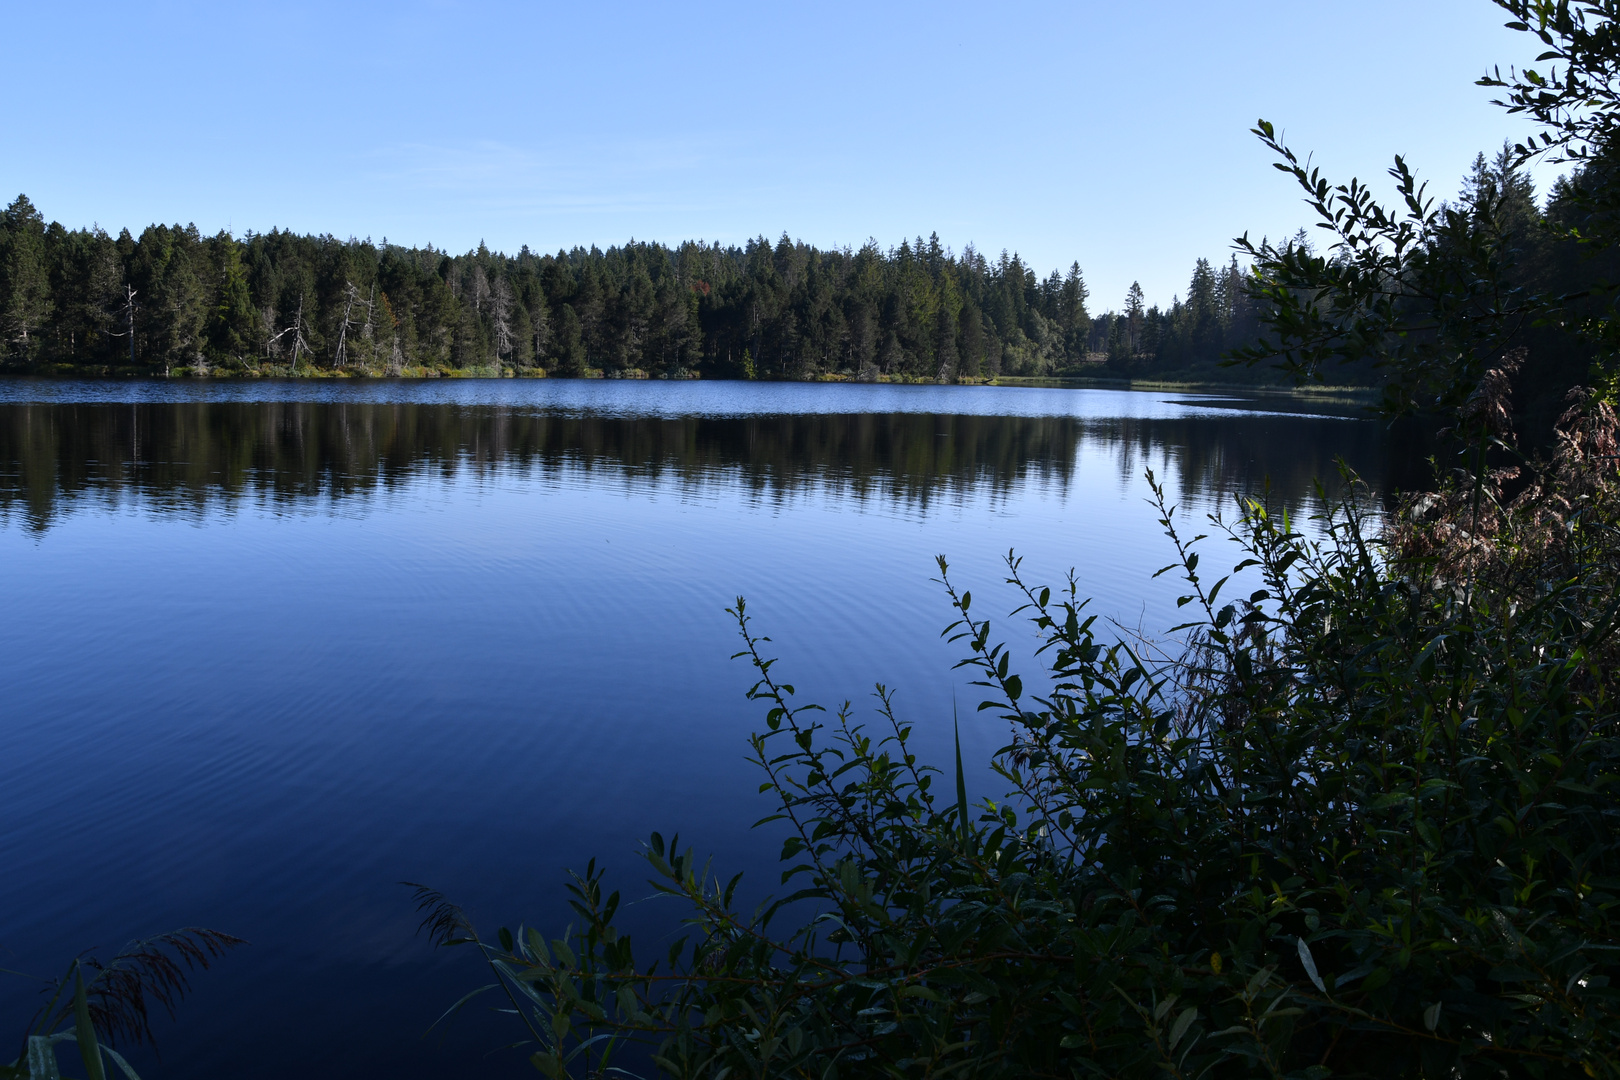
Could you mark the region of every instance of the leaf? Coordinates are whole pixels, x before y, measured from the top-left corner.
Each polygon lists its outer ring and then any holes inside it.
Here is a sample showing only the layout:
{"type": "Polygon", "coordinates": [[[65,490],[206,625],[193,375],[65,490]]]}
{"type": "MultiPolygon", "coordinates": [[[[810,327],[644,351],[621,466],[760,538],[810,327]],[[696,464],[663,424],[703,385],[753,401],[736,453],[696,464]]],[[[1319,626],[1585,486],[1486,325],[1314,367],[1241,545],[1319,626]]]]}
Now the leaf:
{"type": "Polygon", "coordinates": [[[499,984],[486,984],[466,994],[442,1014],[429,1026],[429,1030],[451,1018],[456,1014],[470,1001],[481,994],[497,988],[499,984]]]}
{"type": "Polygon", "coordinates": [[[129,1080],[140,1080],[139,1075],[120,1054],[111,1048],[103,1046],[101,1051],[116,1063],[129,1080]]]}
{"type": "Polygon", "coordinates": [[[1198,1011],[1196,1007],[1189,1007],[1178,1016],[1171,1030],[1169,1038],[1169,1047],[1173,1050],[1193,1022],[1197,1019],[1198,1011]]]}
{"type": "Polygon", "coordinates": [[[1309,979],[1319,991],[1326,993],[1326,987],[1319,973],[1311,951],[1303,938],[1297,938],[1297,944],[1299,957],[1309,979]]]}
{"type": "Polygon", "coordinates": [[[53,1046],[56,1040],[47,1036],[31,1036],[28,1040],[27,1056],[30,1080],[61,1080],[53,1046]]]}
{"type": "Polygon", "coordinates": [[[1442,1003],[1437,1001],[1427,1008],[1423,1014],[1423,1021],[1427,1030],[1434,1032],[1437,1028],[1439,1021],[1442,1007],[1442,1003]]]}
{"type": "Polygon", "coordinates": [[[965,776],[960,743],[959,726],[955,712],[955,705],[953,700],[953,729],[955,733],[955,758],[957,802],[957,809],[962,842],[966,845],[971,834],[971,828],[965,783],[965,776]]]}
{"type": "Polygon", "coordinates": [[[82,975],[82,965],[74,964],[74,998],[75,1034],[83,1061],[90,1080],[106,1080],[99,1045],[91,1018],[82,975]]]}

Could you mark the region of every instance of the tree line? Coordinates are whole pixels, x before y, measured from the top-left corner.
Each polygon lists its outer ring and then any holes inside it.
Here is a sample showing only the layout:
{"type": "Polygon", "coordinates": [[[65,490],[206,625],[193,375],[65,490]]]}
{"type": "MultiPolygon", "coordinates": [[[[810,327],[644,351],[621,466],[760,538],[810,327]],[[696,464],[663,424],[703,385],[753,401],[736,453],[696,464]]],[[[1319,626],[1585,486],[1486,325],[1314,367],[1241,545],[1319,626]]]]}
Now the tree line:
{"type": "MultiPolygon", "coordinates": [[[[1615,281],[1620,281],[1620,251],[1592,240],[1593,221],[1610,211],[1593,212],[1593,194],[1610,188],[1614,166],[1606,160],[1580,161],[1539,196],[1520,152],[1506,144],[1492,156],[1479,153],[1455,195],[1440,201],[1417,189],[1414,193],[1431,213],[1455,215],[1453,228],[1428,230],[1411,250],[1417,275],[1434,278],[1425,286],[1375,294],[1412,348],[1433,351],[1451,347],[1438,327],[1457,311],[1474,310],[1496,322],[1502,332],[1491,340],[1498,353],[1523,347],[1526,360],[1513,372],[1511,406],[1520,430],[1534,444],[1547,440],[1572,388],[1588,382],[1605,343],[1591,328],[1611,314],[1615,281]],[[1551,316],[1527,300],[1557,298],[1557,309],[1551,316]]],[[[1127,377],[1214,381],[1244,377],[1232,360],[1270,356],[1292,326],[1278,323],[1277,317],[1289,304],[1235,254],[1223,268],[1199,259],[1185,293],[1166,307],[1146,306],[1140,287],[1133,284],[1121,309],[1094,318],[1092,340],[1101,342],[1108,373],[1127,377]]],[[[1321,339],[1334,361],[1310,373],[1313,381],[1389,389],[1391,366],[1387,359],[1340,334],[1321,339]]],[[[1355,271],[1357,255],[1341,246],[1320,253],[1304,228],[1283,243],[1252,248],[1263,272],[1268,259],[1315,259],[1346,274],[1355,271]]],[[[1268,381],[1278,373],[1269,363],[1249,376],[1268,381]]]]}
{"type": "Polygon", "coordinates": [[[1200,259],[1186,301],[1150,309],[1134,286],[1121,313],[1090,314],[1088,289],[1078,263],[1042,278],[1016,254],[954,253],[933,236],[884,250],[876,243],[825,251],[799,241],[758,238],[740,247],[692,241],[674,247],[645,242],[536,255],[526,245],[514,257],[480,247],[467,254],[281,231],[205,236],[193,225],[151,225],[138,236],[50,224],[25,195],[0,214],[0,356],[11,369],[105,373],[316,374],[551,373],[806,379],[831,376],[947,381],[1008,375],[1039,376],[1093,371],[1107,359],[1119,370],[1216,364],[1222,349],[1255,329],[1236,262],[1219,269],[1200,259]]]}
{"type": "MultiPolygon", "coordinates": [[[[1160,307],[1134,282],[1118,307],[1091,313],[1091,295],[1078,262],[1042,277],[1016,253],[989,258],[971,246],[953,253],[934,235],[884,250],[878,244],[823,250],[788,238],[757,238],[740,247],[692,241],[674,247],[646,242],[509,256],[480,246],[468,254],[283,231],[205,236],[193,225],[151,225],[138,236],[50,224],[22,194],[0,214],[0,365],[13,370],[72,373],[435,375],[458,373],[793,379],[846,378],[952,381],[1012,376],[1093,375],[1209,381],[1277,381],[1275,371],[1228,367],[1227,356],[1263,346],[1263,325],[1273,303],[1257,295],[1253,270],[1232,254],[1224,264],[1198,258],[1184,293],[1160,307]]],[[[1493,214],[1510,232],[1500,272],[1514,290],[1602,298],[1594,283],[1616,277],[1613,253],[1595,253],[1572,232],[1584,172],[1559,178],[1543,201],[1506,147],[1492,160],[1481,154],[1450,205],[1493,214]]],[[[1520,337],[1534,359],[1519,375],[1519,407],[1548,429],[1565,389],[1583,380],[1594,353],[1570,324],[1524,325],[1520,337]]],[[[1383,379],[1375,363],[1339,365],[1328,381],[1371,387],[1383,379]]],[[[1303,229],[1280,248],[1312,253],[1303,229]]]]}

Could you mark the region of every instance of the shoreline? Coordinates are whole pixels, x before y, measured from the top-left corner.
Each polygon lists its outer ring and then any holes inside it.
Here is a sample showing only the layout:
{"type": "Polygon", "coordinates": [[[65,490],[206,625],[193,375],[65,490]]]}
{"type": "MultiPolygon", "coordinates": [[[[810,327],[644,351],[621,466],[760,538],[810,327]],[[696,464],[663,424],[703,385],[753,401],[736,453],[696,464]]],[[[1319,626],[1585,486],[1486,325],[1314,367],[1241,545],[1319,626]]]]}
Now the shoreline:
{"type": "Polygon", "coordinates": [[[406,369],[397,373],[317,369],[297,372],[281,371],[194,372],[181,368],[167,373],[129,369],[0,371],[0,379],[195,382],[321,381],[399,381],[549,379],[568,381],[685,381],[820,384],[840,383],[935,386],[981,386],[1041,389],[1101,389],[1262,397],[1313,398],[1353,402],[1377,400],[1378,388],[1348,385],[1318,385],[1295,387],[1280,384],[1169,379],[1138,379],[1084,375],[965,377],[947,382],[920,377],[880,375],[864,378],[841,373],[831,373],[800,379],[772,379],[706,378],[695,372],[653,374],[637,369],[609,372],[597,370],[575,375],[555,374],[541,368],[521,370],[505,369],[498,375],[488,368],[449,369],[406,369]]]}

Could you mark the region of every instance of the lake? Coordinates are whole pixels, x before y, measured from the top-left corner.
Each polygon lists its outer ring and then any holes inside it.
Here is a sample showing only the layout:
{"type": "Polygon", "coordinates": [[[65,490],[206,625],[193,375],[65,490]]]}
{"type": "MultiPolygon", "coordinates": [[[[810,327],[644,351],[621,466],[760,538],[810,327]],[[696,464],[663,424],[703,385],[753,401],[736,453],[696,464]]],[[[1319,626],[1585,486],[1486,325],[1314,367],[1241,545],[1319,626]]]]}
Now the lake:
{"type": "MultiPolygon", "coordinates": [[[[761,721],[727,607],[741,594],[803,700],[864,702],[877,681],[894,688],[923,755],[948,762],[953,700],[964,704],[964,752],[982,761],[1005,734],[972,713],[978,699],[940,632],[951,618],[932,559],[941,552],[986,613],[1013,609],[1001,559],[1016,548],[1030,577],[1057,585],[1072,566],[1097,612],[1152,633],[1174,623],[1177,582],[1150,575],[1170,559],[1142,473],[1152,467],[1192,524],[1270,481],[1273,500],[1307,513],[1342,456],[1380,493],[1408,483],[1390,463],[1410,459],[1375,422],[1317,411],[1292,399],[1073,389],[588,381],[74,382],[0,380],[0,704],[0,966],[54,976],[80,951],[187,924],[227,930],[252,942],[197,979],[176,1023],[158,1023],[160,1058],[132,1055],[146,1078],[535,1075],[517,1054],[484,1055],[516,1034],[482,1012],[424,1038],[435,1017],[482,978],[471,952],[435,952],[419,937],[405,880],[428,882],[464,905],[484,929],[521,922],[562,929],[564,871],[598,855],[628,898],[647,894],[635,852],[650,830],[676,832],[723,867],[747,869],[756,896],[775,884],[776,835],[748,827],[771,809],[744,759],[746,734],[761,721]]],[[[14,1041],[38,1000],[32,984],[0,979],[0,1016],[14,1041]]],[[[650,955],[668,908],[631,909],[650,955]]],[[[1027,654],[1028,628],[997,623],[1027,654]]],[[[1205,566],[1236,561],[1212,539],[1205,566]]]]}

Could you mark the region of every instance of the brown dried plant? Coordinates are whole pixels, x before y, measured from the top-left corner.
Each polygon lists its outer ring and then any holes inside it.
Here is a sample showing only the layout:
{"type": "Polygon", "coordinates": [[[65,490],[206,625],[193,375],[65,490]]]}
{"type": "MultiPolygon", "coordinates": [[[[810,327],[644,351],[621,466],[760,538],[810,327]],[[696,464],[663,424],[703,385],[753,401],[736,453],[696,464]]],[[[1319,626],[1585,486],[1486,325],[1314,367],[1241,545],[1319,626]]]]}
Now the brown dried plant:
{"type": "Polygon", "coordinates": [[[190,927],[129,943],[107,964],[90,957],[83,965],[93,974],[88,982],[89,1012],[97,1028],[112,1044],[152,1042],[151,1012],[159,1008],[172,1019],[177,1003],[190,990],[189,976],[193,971],[206,970],[227,951],[245,943],[242,939],[214,930],[190,927]]]}
{"type": "Polygon", "coordinates": [[[1556,425],[1554,447],[1547,458],[1492,468],[1485,462],[1486,447],[1517,456],[1510,424],[1511,378],[1524,359],[1524,350],[1517,350],[1488,373],[1463,408],[1454,434],[1472,436],[1475,444],[1466,460],[1433,492],[1407,498],[1391,520],[1386,535],[1392,557],[1408,578],[1420,578],[1430,585],[1489,589],[1511,602],[1542,583],[1615,567],[1620,550],[1613,526],[1620,503],[1620,423],[1612,403],[1591,388],[1577,387],[1567,396],[1568,407],[1556,425]]]}
{"type": "Polygon", "coordinates": [[[160,1010],[173,1018],[176,1006],[190,988],[189,975],[195,971],[208,969],[214,960],[245,941],[231,935],[209,929],[190,927],[127,943],[111,960],[104,962],[91,955],[75,961],[68,973],[48,986],[49,1000],[39,1009],[29,1027],[31,1033],[44,1035],[70,1020],[73,1007],[71,992],[75,972],[82,972],[89,1015],[97,1031],[109,1045],[150,1043],[154,1040],[151,1024],[153,1010],[160,1010]]]}

